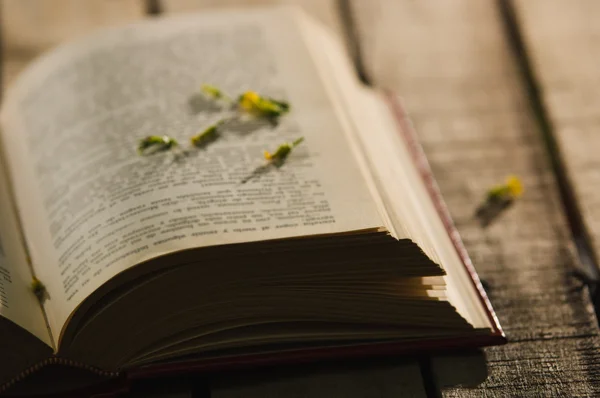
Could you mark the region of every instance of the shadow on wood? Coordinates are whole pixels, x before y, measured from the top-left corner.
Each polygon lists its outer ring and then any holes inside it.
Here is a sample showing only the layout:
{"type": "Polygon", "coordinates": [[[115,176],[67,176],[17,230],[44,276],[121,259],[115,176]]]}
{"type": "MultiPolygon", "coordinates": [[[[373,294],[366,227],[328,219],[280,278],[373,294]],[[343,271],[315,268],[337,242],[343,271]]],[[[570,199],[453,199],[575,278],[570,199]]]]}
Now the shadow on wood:
{"type": "Polygon", "coordinates": [[[417,398],[427,398],[419,367],[412,358],[391,360],[383,359],[377,361],[371,360],[361,363],[325,363],[279,368],[264,369],[259,372],[245,372],[241,375],[216,377],[211,381],[211,398],[242,398],[255,397],[268,398],[283,397],[288,398],[343,397],[361,398],[410,396],[417,398]]]}
{"type": "Polygon", "coordinates": [[[435,378],[436,385],[440,389],[459,386],[464,387],[475,387],[484,382],[488,375],[485,353],[481,350],[473,350],[462,352],[435,356],[431,358],[430,365],[435,378]]]}

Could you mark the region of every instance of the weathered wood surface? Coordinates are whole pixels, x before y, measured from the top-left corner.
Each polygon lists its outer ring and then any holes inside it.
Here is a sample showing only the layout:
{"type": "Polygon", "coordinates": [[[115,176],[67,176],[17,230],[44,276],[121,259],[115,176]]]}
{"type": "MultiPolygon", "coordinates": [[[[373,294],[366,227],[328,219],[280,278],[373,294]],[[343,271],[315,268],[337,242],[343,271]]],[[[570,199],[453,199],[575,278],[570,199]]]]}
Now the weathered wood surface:
{"type": "Polygon", "coordinates": [[[427,397],[421,378],[420,370],[409,361],[400,362],[393,366],[368,366],[339,368],[327,366],[318,366],[313,370],[302,374],[294,373],[281,376],[260,372],[233,383],[230,378],[215,380],[211,382],[211,398],[314,398],[318,397],[345,398],[383,398],[402,397],[423,398],[427,397]]]}
{"type": "Polygon", "coordinates": [[[339,34],[343,34],[344,28],[341,20],[339,17],[337,1],[332,0],[161,0],[162,10],[165,14],[189,12],[196,12],[209,9],[220,8],[233,8],[241,5],[246,6],[256,7],[272,5],[294,5],[299,6],[310,15],[320,21],[339,34]]]}
{"type": "MultiPolygon", "coordinates": [[[[357,24],[364,65],[376,84],[395,89],[404,96],[443,193],[478,270],[490,287],[490,296],[511,342],[508,346],[486,349],[490,374],[486,382],[475,388],[451,388],[444,391],[445,396],[599,396],[600,392],[598,367],[600,342],[587,293],[570,273],[576,261],[539,131],[525,95],[495,2],[443,1],[429,4],[412,0],[392,1],[351,0],[357,24]],[[488,187],[510,173],[522,175],[527,190],[524,198],[485,230],[473,218],[473,212],[488,187]]],[[[122,23],[143,17],[148,4],[141,0],[1,0],[4,80],[9,84],[19,70],[42,51],[64,40],[102,26],[122,23]]],[[[240,385],[233,389],[221,380],[213,385],[213,396],[234,397],[256,397],[279,396],[290,391],[299,396],[322,396],[315,387],[320,379],[329,382],[328,396],[425,396],[432,393],[425,390],[417,362],[411,362],[378,373],[310,375],[240,385]],[[375,395],[360,386],[373,385],[383,388],[375,395]]],[[[218,5],[296,3],[341,34],[345,28],[337,1],[215,0],[163,0],[160,7],[165,13],[184,12],[218,5]]],[[[583,103],[593,92],[575,85],[572,92],[564,89],[568,76],[557,69],[542,83],[550,88],[554,82],[561,89],[553,101],[562,104],[572,97],[583,103]]],[[[469,362],[451,357],[438,357],[431,361],[439,386],[456,385],[456,373],[447,370],[469,362]]],[[[578,135],[592,143],[592,105],[582,104],[555,114],[556,120],[587,116],[588,124],[578,124],[578,135]]],[[[538,21],[538,27],[526,31],[529,44],[539,53],[535,68],[546,62],[544,57],[557,57],[558,50],[539,46],[537,37],[552,33],[552,27],[538,21]]],[[[526,25],[544,16],[534,16],[544,0],[519,8],[520,14],[531,13],[526,25]]],[[[578,169],[570,162],[573,180],[586,173],[585,163],[577,164],[578,169]]],[[[582,85],[593,80],[592,68],[581,67],[588,79],[576,82],[582,85]]],[[[581,187],[592,198],[592,184],[577,183],[581,187]]],[[[184,388],[173,396],[193,396],[184,388]]],[[[571,57],[588,59],[574,48],[571,57]]],[[[562,139],[564,147],[577,144],[562,139]]]]}
{"type": "Polygon", "coordinates": [[[579,205],[596,259],[600,258],[600,190],[598,186],[600,179],[600,157],[597,152],[600,147],[600,78],[598,61],[600,61],[600,26],[597,19],[600,14],[600,2],[592,0],[580,0],[568,2],[557,0],[514,1],[513,4],[533,70],[554,136],[558,142],[569,181],[579,205]]]}
{"type": "Polygon", "coordinates": [[[63,41],[88,33],[99,27],[122,24],[140,18],[145,14],[146,4],[144,0],[54,0],[50,1],[38,0],[0,0],[1,31],[3,50],[3,83],[4,87],[8,86],[21,70],[38,55],[63,41]]]}
{"type": "MultiPolygon", "coordinates": [[[[484,383],[474,389],[458,388],[446,390],[445,396],[501,397],[514,396],[600,396],[600,390],[600,343],[596,322],[587,292],[571,274],[576,259],[539,128],[533,115],[495,2],[461,0],[431,2],[358,0],[353,2],[365,67],[375,83],[395,90],[403,95],[447,203],[480,275],[489,285],[490,297],[511,344],[486,350],[490,375],[484,383]],[[521,176],[526,188],[525,196],[485,230],[472,216],[488,188],[513,173],[521,176]]],[[[532,12],[531,19],[542,20],[544,15],[532,12]]],[[[582,52],[576,57],[591,62],[582,52]]],[[[557,18],[551,17],[545,22],[550,26],[557,18]]],[[[587,145],[581,134],[578,145],[587,145]]],[[[559,54],[562,46],[556,45],[554,54],[559,54]]],[[[575,62],[575,53],[567,62],[575,62]]]]}

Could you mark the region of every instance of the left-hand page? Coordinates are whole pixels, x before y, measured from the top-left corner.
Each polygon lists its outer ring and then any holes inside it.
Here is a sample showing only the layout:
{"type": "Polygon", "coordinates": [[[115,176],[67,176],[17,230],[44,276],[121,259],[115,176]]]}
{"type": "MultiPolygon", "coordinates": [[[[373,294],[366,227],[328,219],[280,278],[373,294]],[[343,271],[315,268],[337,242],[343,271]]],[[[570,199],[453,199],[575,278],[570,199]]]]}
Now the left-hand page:
{"type": "MultiPolygon", "coordinates": [[[[21,236],[12,199],[9,194],[8,183],[2,165],[2,160],[0,157],[0,316],[4,317],[26,330],[48,345],[53,346],[40,303],[30,288],[32,280],[32,274],[27,261],[26,251],[21,236]]],[[[0,336],[1,339],[7,336],[0,336]]]]}
{"type": "Polygon", "coordinates": [[[45,284],[52,299],[45,302],[46,314],[54,336],[60,335],[70,315],[94,290],[118,274],[153,257],[191,248],[285,238],[381,230],[385,226],[368,180],[351,151],[345,129],[320,76],[291,10],[275,8],[234,11],[167,18],[110,30],[57,49],[30,67],[7,93],[2,114],[3,136],[7,144],[8,164],[35,273],[45,284]],[[290,102],[292,110],[276,123],[262,119],[231,123],[218,139],[202,149],[189,146],[190,137],[235,111],[202,97],[201,83],[216,84],[233,98],[247,90],[290,102]],[[135,150],[140,137],[165,134],[176,138],[187,154],[166,152],[140,157],[135,150]],[[263,149],[273,151],[281,144],[301,138],[305,141],[285,160],[285,165],[264,171],[263,149]]]}

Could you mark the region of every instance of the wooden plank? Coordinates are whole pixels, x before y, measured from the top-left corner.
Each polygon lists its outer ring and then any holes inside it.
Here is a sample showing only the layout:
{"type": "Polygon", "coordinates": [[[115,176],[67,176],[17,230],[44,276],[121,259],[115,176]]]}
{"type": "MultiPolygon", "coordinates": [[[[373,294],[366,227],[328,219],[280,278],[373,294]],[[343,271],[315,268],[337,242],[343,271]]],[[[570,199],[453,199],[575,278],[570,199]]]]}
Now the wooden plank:
{"type": "Polygon", "coordinates": [[[381,366],[365,366],[341,369],[337,367],[327,366],[317,366],[310,370],[304,369],[302,373],[296,372],[282,375],[278,372],[255,372],[233,383],[230,378],[223,378],[215,380],[211,383],[211,398],[276,398],[280,397],[291,398],[337,397],[358,398],[380,398],[403,397],[426,398],[427,394],[422,383],[419,369],[411,361],[381,366]]]}
{"type": "Polygon", "coordinates": [[[232,8],[242,6],[262,6],[279,4],[290,5],[296,5],[300,7],[309,14],[328,26],[337,33],[343,34],[343,26],[338,15],[337,2],[334,0],[161,0],[162,8],[164,13],[177,13],[198,11],[217,8],[232,8]]]}
{"type": "Polygon", "coordinates": [[[464,352],[456,353],[438,354],[429,359],[430,371],[436,388],[441,389],[458,386],[475,386],[483,382],[487,378],[486,359],[480,350],[465,350],[464,352]]]}
{"type": "Polygon", "coordinates": [[[2,18],[1,31],[3,50],[3,80],[5,88],[28,63],[42,52],[66,40],[82,35],[100,27],[122,24],[143,17],[145,13],[145,0],[88,0],[84,1],[74,0],[1,0],[0,5],[0,14],[2,18]]]}
{"type": "Polygon", "coordinates": [[[600,375],[596,369],[600,359],[600,342],[594,314],[587,292],[570,273],[577,262],[538,125],[530,110],[526,94],[504,32],[501,17],[495,3],[464,0],[429,2],[356,0],[352,3],[363,52],[363,59],[368,73],[378,85],[394,89],[403,95],[446,201],[479,273],[489,286],[490,297],[510,341],[509,345],[486,349],[489,377],[477,387],[447,389],[444,394],[451,397],[564,396],[599,396],[600,375]],[[526,188],[525,196],[485,229],[473,216],[488,188],[514,173],[521,177],[526,188]]]}
{"type": "Polygon", "coordinates": [[[585,229],[589,233],[590,241],[596,259],[600,259],[600,189],[598,189],[600,161],[596,149],[600,144],[600,136],[597,131],[600,126],[600,83],[598,72],[600,26],[596,23],[600,10],[600,2],[592,0],[579,0],[571,2],[533,0],[512,2],[533,71],[541,90],[541,99],[552,127],[552,132],[557,142],[570,186],[579,205],[585,229]]]}

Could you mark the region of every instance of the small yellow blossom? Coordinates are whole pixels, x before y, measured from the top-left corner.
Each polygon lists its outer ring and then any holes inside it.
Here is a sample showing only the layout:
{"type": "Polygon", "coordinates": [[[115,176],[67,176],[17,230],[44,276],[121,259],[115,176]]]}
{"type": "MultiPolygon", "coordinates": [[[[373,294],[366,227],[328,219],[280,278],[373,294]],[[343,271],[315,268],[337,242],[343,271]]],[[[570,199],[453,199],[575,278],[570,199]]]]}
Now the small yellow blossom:
{"type": "Polygon", "coordinates": [[[179,145],[175,139],[165,135],[161,136],[153,135],[144,138],[139,141],[138,148],[138,153],[142,155],[148,153],[147,150],[151,148],[155,148],[155,150],[151,153],[155,152],[168,150],[179,145]]]}
{"type": "Polygon", "coordinates": [[[522,183],[519,178],[513,175],[512,175],[507,178],[506,184],[508,188],[508,190],[513,197],[519,197],[523,195],[524,189],[522,183]]]}
{"type": "Polygon", "coordinates": [[[271,117],[277,117],[289,112],[289,104],[286,102],[265,97],[263,97],[253,91],[248,91],[239,96],[238,102],[241,109],[256,116],[271,117]]]}
{"type": "Polygon", "coordinates": [[[240,96],[239,100],[239,104],[242,109],[249,112],[253,112],[257,107],[260,97],[256,92],[252,91],[247,91],[240,96]]]}
{"type": "Polygon", "coordinates": [[[293,148],[300,144],[305,138],[301,137],[292,142],[291,144],[287,143],[281,144],[273,154],[268,151],[264,150],[264,158],[271,162],[283,162],[291,152],[293,148]]]}
{"type": "Polygon", "coordinates": [[[510,174],[507,178],[504,184],[494,187],[488,191],[488,200],[510,200],[515,199],[522,196],[524,189],[522,183],[518,177],[510,174]]]}

